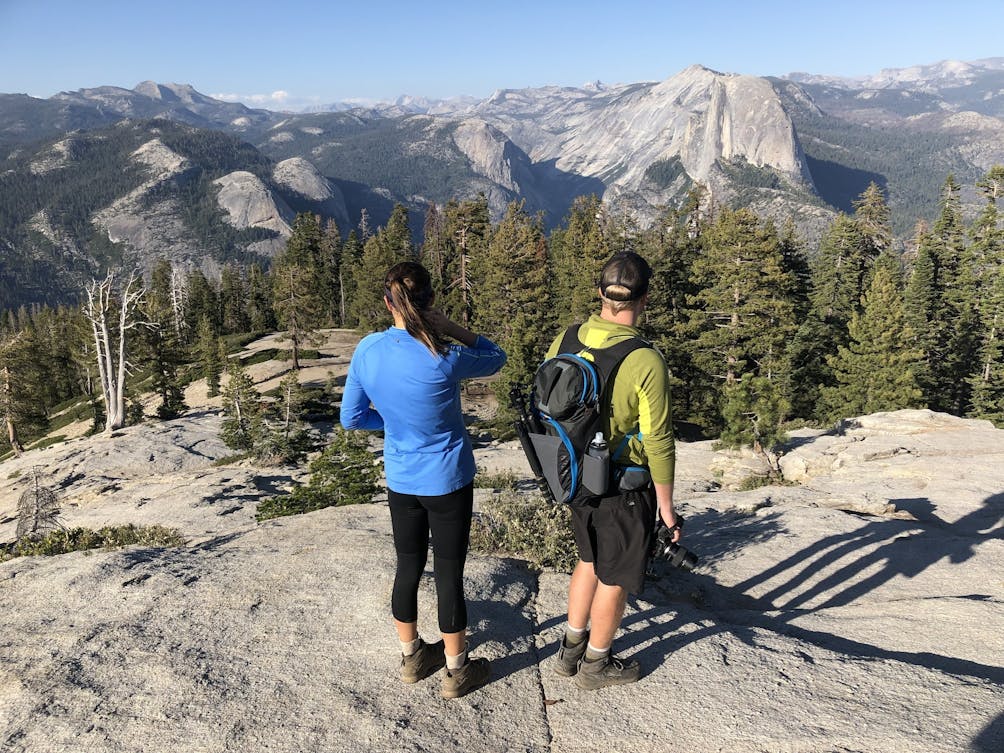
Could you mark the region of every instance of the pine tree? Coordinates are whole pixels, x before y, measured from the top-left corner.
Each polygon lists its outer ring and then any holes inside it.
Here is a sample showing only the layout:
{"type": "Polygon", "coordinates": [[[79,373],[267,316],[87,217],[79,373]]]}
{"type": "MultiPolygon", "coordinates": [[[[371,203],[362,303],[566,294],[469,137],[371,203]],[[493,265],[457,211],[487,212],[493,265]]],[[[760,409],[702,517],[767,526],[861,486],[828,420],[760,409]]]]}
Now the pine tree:
{"type": "Polygon", "coordinates": [[[918,346],[924,355],[924,365],[918,377],[927,404],[933,409],[961,414],[968,404],[969,378],[976,360],[974,334],[977,292],[972,258],[965,245],[958,185],[950,175],[943,189],[939,217],[931,231],[921,237],[905,295],[907,309],[918,346]]]}
{"type": "Polygon", "coordinates": [[[294,371],[300,369],[300,354],[303,347],[317,342],[317,329],[323,316],[324,305],[316,291],[316,278],[309,268],[282,259],[272,268],[273,298],[273,307],[280,326],[284,331],[280,338],[291,342],[291,354],[294,371]]]}
{"type": "Polygon", "coordinates": [[[161,399],[156,413],[163,420],[176,418],[186,407],[178,374],[178,370],[184,359],[178,330],[175,326],[171,292],[172,282],[172,270],[170,262],[162,260],[154,267],[149,288],[140,306],[146,325],[140,329],[142,354],[151,371],[152,386],[161,399]]]}
{"type": "Polygon", "coordinates": [[[778,462],[777,447],[786,439],[781,427],[790,409],[779,380],[763,376],[758,376],[751,372],[743,374],[739,380],[725,385],[722,398],[723,430],[719,439],[723,446],[734,448],[749,446],[758,454],[766,459],[775,478],[780,478],[781,473],[778,462]]]}
{"type": "Polygon", "coordinates": [[[325,302],[325,319],[330,325],[342,326],[341,293],[343,243],[338,226],[334,221],[329,219],[325,224],[319,248],[319,266],[318,273],[321,299],[325,302]]]}
{"type": "Polygon", "coordinates": [[[261,445],[264,430],[260,394],[254,386],[252,379],[238,358],[232,358],[227,365],[228,381],[222,392],[224,418],[221,428],[221,437],[226,445],[230,448],[252,453],[261,445]]]}
{"type": "Polygon", "coordinates": [[[279,326],[284,330],[283,339],[290,341],[294,371],[300,368],[300,353],[304,345],[311,344],[317,341],[316,330],[323,324],[328,308],[323,296],[324,280],[324,270],[321,258],[322,234],[317,218],[312,214],[299,214],[294,222],[293,231],[284,250],[275,258],[271,272],[272,282],[272,306],[279,326]]]}
{"type": "Polygon", "coordinates": [[[351,230],[343,245],[341,255],[341,263],[339,269],[339,319],[342,327],[356,326],[358,322],[354,316],[351,307],[356,287],[355,279],[363,252],[363,247],[356,230],[351,230]]]}
{"type": "Polygon", "coordinates": [[[278,328],[274,310],[272,306],[272,294],[269,281],[259,264],[253,264],[248,268],[247,277],[247,290],[246,313],[249,328],[253,332],[270,332],[278,328]]]}
{"type": "Polygon", "coordinates": [[[46,376],[37,359],[34,331],[29,328],[6,338],[0,337],[0,420],[3,426],[0,435],[0,446],[6,443],[18,457],[24,449],[23,440],[43,433],[49,423],[40,397],[46,376]]]}
{"type": "Polygon", "coordinates": [[[219,299],[220,311],[220,320],[222,324],[222,333],[229,334],[244,333],[250,329],[250,319],[248,313],[248,290],[240,270],[234,264],[226,264],[221,271],[221,278],[219,299]]]}
{"type": "Polygon", "coordinates": [[[649,300],[642,323],[643,331],[653,341],[665,358],[670,370],[675,415],[686,419],[701,409],[697,407],[717,389],[693,363],[688,330],[690,299],[698,292],[693,276],[693,265],[701,252],[706,194],[703,188],[697,187],[690,192],[687,200],[681,208],[664,212],[640,239],[639,253],[652,263],[653,275],[650,285],[649,300]]]}
{"type": "Polygon", "coordinates": [[[406,208],[401,205],[396,205],[386,227],[382,228],[365,242],[362,254],[353,271],[353,292],[350,307],[350,317],[360,329],[369,330],[388,326],[392,319],[383,302],[386,273],[396,263],[414,258],[406,208]]]}
{"type": "Polygon", "coordinates": [[[196,342],[196,357],[201,366],[203,375],[206,381],[207,389],[207,397],[211,398],[220,394],[220,380],[223,363],[220,357],[219,342],[208,317],[203,317],[199,323],[196,342]]]}
{"type": "Polygon", "coordinates": [[[389,247],[382,242],[379,234],[372,237],[365,243],[361,257],[354,270],[353,279],[353,293],[350,308],[350,319],[363,331],[380,329],[390,325],[393,321],[384,303],[384,283],[387,272],[397,261],[389,247]]]}
{"type": "Polygon", "coordinates": [[[485,254],[492,231],[487,200],[483,193],[475,199],[462,202],[451,202],[446,206],[442,255],[440,264],[442,279],[441,293],[437,299],[437,304],[449,318],[468,326],[474,317],[473,298],[472,269],[485,254]]]}
{"type": "Polygon", "coordinates": [[[825,414],[830,420],[876,412],[921,406],[922,394],[917,384],[915,373],[923,355],[913,347],[914,337],[907,320],[898,286],[885,267],[878,267],[862,304],[862,312],[854,314],[849,325],[849,343],[828,359],[839,386],[823,388],[822,401],[825,414]]]}
{"type": "Polygon", "coordinates": [[[409,216],[407,208],[401,204],[396,204],[393,208],[387,223],[380,233],[383,242],[397,261],[404,261],[414,259],[416,255],[409,223],[409,216]]]}
{"type": "Polygon", "coordinates": [[[886,203],[884,194],[876,183],[872,182],[853,204],[855,208],[854,216],[864,240],[863,254],[866,259],[876,259],[884,252],[892,249],[892,231],[890,221],[890,209],[886,203]]]}
{"type": "Polygon", "coordinates": [[[556,312],[558,321],[585,321],[595,308],[597,283],[604,264],[614,251],[612,239],[607,233],[608,225],[607,210],[596,195],[577,197],[571,207],[561,230],[552,234],[552,251],[551,260],[556,312]]]}
{"type": "Polygon", "coordinates": [[[509,416],[508,399],[509,391],[514,385],[526,386],[545,352],[551,316],[547,279],[546,247],[541,218],[527,215],[521,203],[512,202],[494,231],[484,257],[475,265],[474,308],[477,316],[476,326],[499,344],[507,353],[508,359],[493,387],[502,409],[502,416],[509,416]]]}
{"type": "Polygon", "coordinates": [[[267,413],[261,444],[255,448],[256,456],[272,465],[293,462],[303,457],[309,448],[309,439],[306,426],[301,418],[305,398],[296,371],[292,370],[280,381],[278,399],[267,413]]]}
{"type": "Polygon", "coordinates": [[[822,388],[835,386],[836,380],[827,360],[848,343],[848,327],[851,317],[860,310],[862,297],[870,281],[876,259],[883,249],[889,247],[891,236],[888,225],[888,211],[880,190],[872,183],[855,203],[855,217],[839,214],[821,239],[819,251],[812,266],[812,287],[809,296],[809,307],[788,348],[792,371],[789,393],[794,415],[822,418],[819,400],[822,388]]]}
{"type": "Polygon", "coordinates": [[[1004,166],[993,167],[976,185],[986,199],[986,205],[974,224],[971,232],[974,264],[980,278],[978,307],[980,318],[976,368],[969,381],[972,394],[969,415],[990,420],[999,426],[1004,426],[1004,344],[1001,339],[1004,328],[1004,231],[1001,227],[997,200],[1004,192],[1004,166]]]}
{"type": "MultiPolygon", "coordinates": [[[[723,390],[734,388],[746,373],[773,381],[781,388],[788,378],[789,367],[785,351],[787,342],[795,330],[794,311],[794,279],[783,268],[778,236],[771,225],[762,226],[750,210],[724,210],[707,230],[705,253],[694,261],[694,282],[700,291],[689,300],[692,306],[689,327],[693,335],[691,343],[694,362],[707,374],[723,384],[723,390]]],[[[711,414],[701,417],[708,426],[718,425],[722,417],[711,414]]],[[[761,427],[761,432],[767,435],[766,427],[761,427]]]]}
{"type": "Polygon", "coordinates": [[[217,292],[200,270],[194,270],[189,273],[187,280],[188,296],[188,304],[185,317],[187,326],[190,331],[195,331],[199,321],[203,316],[208,316],[214,328],[218,330],[221,326],[219,311],[220,310],[217,292]]]}

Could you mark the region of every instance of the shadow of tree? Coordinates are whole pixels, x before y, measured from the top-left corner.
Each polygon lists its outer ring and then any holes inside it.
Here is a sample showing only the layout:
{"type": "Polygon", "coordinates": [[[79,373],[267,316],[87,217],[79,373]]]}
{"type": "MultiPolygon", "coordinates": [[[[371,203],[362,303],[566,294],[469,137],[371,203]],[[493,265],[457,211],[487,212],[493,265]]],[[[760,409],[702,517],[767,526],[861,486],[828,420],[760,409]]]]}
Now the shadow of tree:
{"type": "Polygon", "coordinates": [[[1004,748],[1004,712],[989,723],[973,741],[974,750],[978,753],[1000,753],[1004,748]]]}
{"type": "MultiPolygon", "coordinates": [[[[877,519],[856,530],[827,536],[732,587],[719,585],[710,575],[674,572],[671,583],[657,583],[651,607],[641,608],[624,620],[623,626],[646,625],[641,630],[629,631],[617,643],[621,649],[648,643],[636,656],[648,667],[662,662],[673,650],[716,634],[729,633],[755,648],[755,629],[768,630],[857,658],[894,660],[955,675],[1004,683],[1004,667],[926,651],[914,652],[891,649],[793,624],[796,617],[849,604],[898,577],[913,578],[944,558],[956,565],[970,560],[981,543],[1004,538],[1004,493],[986,498],[984,505],[951,524],[934,515],[934,505],[926,498],[892,500],[898,508],[910,511],[917,521],[877,519]],[[710,614],[716,623],[687,634],[675,634],[686,623],[681,610],[666,620],[666,607],[685,603],[710,614]],[[775,578],[784,578],[783,582],[756,598],[747,592],[775,578]],[[855,559],[855,551],[869,550],[855,559]]],[[[777,521],[751,517],[742,525],[762,541],[776,534],[777,521]],[[754,531],[761,521],[768,530],[754,531]]],[[[1002,728],[1000,719],[985,732],[989,740],[999,737],[1002,728]]],[[[985,594],[967,594],[955,598],[982,601],[994,598],[985,594]]],[[[696,549],[700,536],[687,538],[696,549]]],[[[713,531],[704,537],[716,542],[713,531]]]]}

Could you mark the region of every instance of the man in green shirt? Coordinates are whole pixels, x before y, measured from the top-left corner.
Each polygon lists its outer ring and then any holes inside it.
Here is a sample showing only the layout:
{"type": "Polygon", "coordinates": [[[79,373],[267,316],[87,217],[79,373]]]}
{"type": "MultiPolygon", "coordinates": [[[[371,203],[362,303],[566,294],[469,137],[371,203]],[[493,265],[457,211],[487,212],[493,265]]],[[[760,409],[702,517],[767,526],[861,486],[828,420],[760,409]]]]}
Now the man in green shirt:
{"type": "MultiPolygon", "coordinates": [[[[638,488],[622,491],[626,484],[613,488],[607,496],[591,498],[572,508],[572,526],[580,556],[569,586],[568,623],[553,667],[558,674],[575,677],[581,688],[592,689],[637,681],[641,673],[637,660],[624,661],[611,654],[611,643],[622,619],[628,593],[639,593],[642,589],[657,513],[673,532],[673,542],[680,538],[680,530],[672,501],[675,457],[668,369],[660,353],[653,346],[632,350],[615,372],[612,385],[605,385],[602,422],[604,434],[616,465],[647,468],[650,477],[638,488]]],[[[603,268],[598,290],[602,306],[599,316],[594,314],[579,328],[580,355],[588,359],[590,350],[605,348],[640,334],[636,325],[647,304],[651,268],[642,257],[629,251],[614,255],[603,268]]],[[[546,357],[556,356],[563,335],[558,336],[546,357]]]]}

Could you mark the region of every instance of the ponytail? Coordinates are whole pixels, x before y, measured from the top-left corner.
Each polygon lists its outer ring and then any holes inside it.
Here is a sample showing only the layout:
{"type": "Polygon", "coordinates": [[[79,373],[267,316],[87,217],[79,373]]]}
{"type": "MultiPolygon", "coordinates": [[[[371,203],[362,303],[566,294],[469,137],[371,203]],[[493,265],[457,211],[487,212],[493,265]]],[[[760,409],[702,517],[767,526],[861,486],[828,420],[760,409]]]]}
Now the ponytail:
{"type": "Polygon", "coordinates": [[[404,319],[406,331],[427,346],[433,354],[444,355],[448,349],[448,341],[428,322],[428,312],[434,298],[429,272],[418,262],[400,262],[390,269],[385,277],[385,294],[391,306],[404,319]]]}

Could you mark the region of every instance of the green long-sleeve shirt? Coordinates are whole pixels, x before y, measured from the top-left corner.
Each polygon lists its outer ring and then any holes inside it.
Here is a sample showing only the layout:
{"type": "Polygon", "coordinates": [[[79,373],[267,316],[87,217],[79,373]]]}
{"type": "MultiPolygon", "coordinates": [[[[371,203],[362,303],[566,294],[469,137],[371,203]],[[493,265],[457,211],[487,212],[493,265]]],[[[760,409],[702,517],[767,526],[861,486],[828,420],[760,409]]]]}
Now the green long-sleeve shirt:
{"type": "MultiPolygon", "coordinates": [[[[603,406],[604,433],[612,452],[618,447],[626,436],[640,432],[642,438],[632,437],[627,447],[616,459],[620,465],[643,465],[648,467],[654,483],[673,483],[675,468],[675,443],[673,433],[671,400],[668,369],[662,356],[655,348],[639,348],[630,353],[621,364],[616,374],[608,405],[603,406]]],[[[580,327],[579,338],[587,349],[601,349],[612,345],[628,337],[641,336],[637,328],[608,321],[594,314],[580,327]]],[[[548,358],[557,355],[563,333],[552,344],[547,353],[548,358]]],[[[586,349],[581,355],[590,358],[586,349]]]]}

